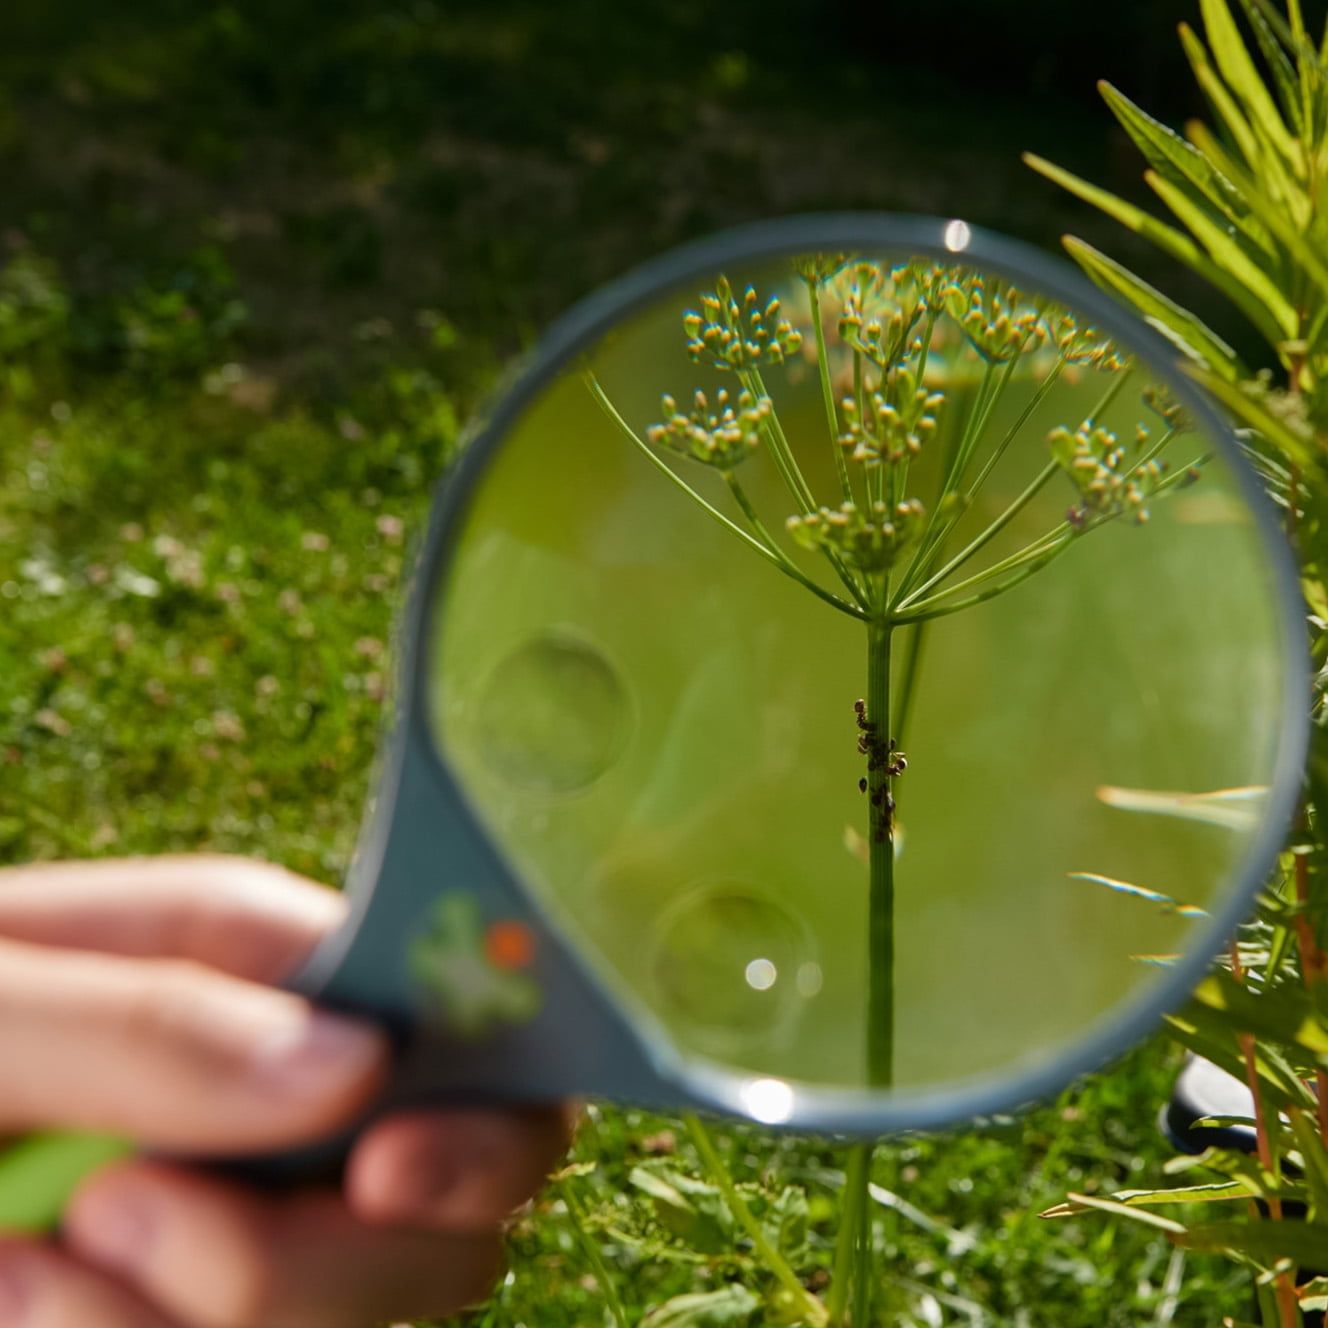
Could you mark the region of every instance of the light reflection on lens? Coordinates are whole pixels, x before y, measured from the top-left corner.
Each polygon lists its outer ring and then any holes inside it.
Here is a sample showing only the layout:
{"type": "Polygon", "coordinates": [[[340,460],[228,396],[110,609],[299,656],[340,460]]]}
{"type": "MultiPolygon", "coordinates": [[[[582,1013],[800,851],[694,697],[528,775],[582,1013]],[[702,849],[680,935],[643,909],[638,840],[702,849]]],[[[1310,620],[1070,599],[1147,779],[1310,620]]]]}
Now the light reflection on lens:
{"type": "Polygon", "coordinates": [[[776,1079],[758,1079],[747,1082],[741,1090],[741,1097],[745,1109],[754,1120],[766,1124],[782,1124],[790,1119],[794,1106],[794,1092],[787,1082],[776,1079]]]}
{"type": "Polygon", "coordinates": [[[763,958],[755,958],[747,966],[745,972],[746,980],[749,986],[758,991],[765,991],[775,984],[778,975],[776,967],[770,960],[763,958]]]}

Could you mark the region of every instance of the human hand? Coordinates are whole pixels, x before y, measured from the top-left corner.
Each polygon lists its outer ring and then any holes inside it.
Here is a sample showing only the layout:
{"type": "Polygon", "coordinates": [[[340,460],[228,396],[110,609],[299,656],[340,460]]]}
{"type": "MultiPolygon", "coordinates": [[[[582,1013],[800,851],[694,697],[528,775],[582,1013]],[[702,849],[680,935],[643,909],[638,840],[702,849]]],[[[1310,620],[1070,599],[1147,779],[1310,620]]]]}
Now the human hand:
{"type": "MultiPolygon", "coordinates": [[[[157,1152],[216,1156],[273,1150],[317,1139],[353,1119],[384,1081],[389,1056],[383,1033],[367,1022],[331,1015],[269,984],[285,976],[342,917],[342,897],[275,867],[234,857],[178,857],[45,865],[0,871],[0,1133],[65,1126],[121,1134],[157,1152]]],[[[398,1112],[370,1127],[355,1144],[341,1190],[312,1188],[275,1197],[171,1161],[140,1159],[114,1164],[83,1182],[67,1209],[58,1243],[0,1236],[0,1324],[10,1328],[355,1328],[386,1320],[447,1314],[484,1294],[500,1263],[502,1223],[532,1194],[569,1140],[568,1113],[550,1109],[398,1112]]]]}

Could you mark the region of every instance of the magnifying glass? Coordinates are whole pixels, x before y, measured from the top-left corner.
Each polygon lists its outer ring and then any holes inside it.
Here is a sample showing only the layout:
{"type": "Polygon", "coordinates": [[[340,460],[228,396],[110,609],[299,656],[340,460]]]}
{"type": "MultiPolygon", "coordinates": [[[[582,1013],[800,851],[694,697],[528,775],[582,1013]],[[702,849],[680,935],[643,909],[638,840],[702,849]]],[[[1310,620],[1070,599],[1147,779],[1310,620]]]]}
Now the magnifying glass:
{"type": "Polygon", "coordinates": [[[1040,1098],[1127,1046],[1183,997],[1246,911],[1282,840],[1303,759],[1306,670],[1294,567],[1237,441],[1180,369],[1177,349],[1041,253],[954,221],[849,214],[771,222],[699,242],[637,270],[565,317],[481,425],[435,503],[402,642],[398,721],[351,879],[352,919],[316,953],[293,985],[325,1005],[377,1015],[401,1034],[393,1098],[547,1099],[586,1093],[667,1109],[700,1108],[807,1131],[870,1134],[951,1124],[1040,1098]]]}

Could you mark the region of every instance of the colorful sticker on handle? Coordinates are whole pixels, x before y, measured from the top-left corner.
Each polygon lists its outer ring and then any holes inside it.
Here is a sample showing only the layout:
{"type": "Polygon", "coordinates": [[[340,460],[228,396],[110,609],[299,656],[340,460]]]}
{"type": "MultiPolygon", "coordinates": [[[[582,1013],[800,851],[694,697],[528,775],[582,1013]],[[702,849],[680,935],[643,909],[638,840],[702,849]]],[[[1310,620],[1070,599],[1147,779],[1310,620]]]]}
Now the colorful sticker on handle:
{"type": "Polygon", "coordinates": [[[485,924],[477,898],[469,892],[451,891],[438,898],[431,909],[429,929],[412,939],[408,954],[409,973],[414,983],[428,993],[430,1012],[455,1035],[472,1040],[490,1033],[496,1025],[526,1023],[537,1015],[542,1001],[540,985],[527,970],[535,958],[536,938],[532,929],[519,919],[501,919],[485,924]]]}

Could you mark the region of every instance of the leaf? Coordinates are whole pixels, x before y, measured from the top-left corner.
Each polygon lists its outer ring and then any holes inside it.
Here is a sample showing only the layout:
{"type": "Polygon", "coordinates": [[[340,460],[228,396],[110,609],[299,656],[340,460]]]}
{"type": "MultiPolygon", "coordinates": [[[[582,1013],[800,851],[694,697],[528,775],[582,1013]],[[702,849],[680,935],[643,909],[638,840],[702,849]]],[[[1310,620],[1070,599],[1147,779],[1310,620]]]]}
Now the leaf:
{"type": "MultiPolygon", "coordinates": [[[[1151,117],[1108,82],[1100,81],[1098,88],[1105,101],[1155,171],[1183,189],[1187,187],[1234,221],[1245,221],[1250,211],[1237,190],[1203,153],[1172,129],[1151,117]]],[[[1259,243],[1259,237],[1252,234],[1252,239],[1259,243]]]]}
{"type": "Polygon", "coordinates": [[[1254,993],[1225,971],[1218,971],[1205,978],[1195,990],[1194,997],[1200,1003],[1229,1016],[1236,1031],[1296,1044],[1328,1064],[1328,1029],[1312,1005],[1310,996],[1304,988],[1292,983],[1254,993]]]}
{"type": "Polygon", "coordinates": [[[1307,1113],[1300,1111],[1291,1111],[1288,1116],[1289,1124],[1302,1156],[1302,1173],[1313,1204],[1311,1216],[1320,1222],[1328,1222],[1328,1147],[1318,1133],[1317,1123],[1307,1113]]]}
{"type": "Polygon", "coordinates": [[[952,1257],[961,1256],[973,1248],[976,1243],[975,1238],[970,1233],[953,1228],[933,1218],[890,1190],[872,1183],[868,1187],[870,1197],[878,1203],[897,1212],[903,1217],[931,1234],[941,1237],[947,1242],[947,1256],[952,1257]]]}
{"type": "Polygon", "coordinates": [[[1230,223],[1220,223],[1172,184],[1152,170],[1145,174],[1146,182],[1207,250],[1218,270],[1228,278],[1224,283],[1216,282],[1250,318],[1274,347],[1297,335],[1300,329],[1298,315],[1264,268],[1271,263],[1269,255],[1262,253],[1255,257],[1242,245],[1230,223]],[[1234,286],[1244,293],[1239,298],[1230,287],[1234,286]]]}
{"type": "Polygon", "coordinates": [[[1068,1202],[1081,1206],[1085,1209],[1094,1209],[1126,1217],[1134,1221],[1160,1229],[1174,1235],[1185,1233],[1186,1229],[1184,1225],[1147,1210],[1133,1207],[1124,1202],[1073,1193],[1069,1193],[1066,1198],[1068,1202]]]}
{"type": "Polygon", "coordinates": [[[1283,331],[1272,311],[1251,288],[1215,262],[1187,236],[1132,204],[1030,153],[1025,153],[1022,160],[1033,169],[1155,244],[1167,254],[1185,264],[1228,296],[1272,344],[1277,345],[1290,333],[1283,331]]]}
{"type": "Polygon", "coordinates": [[[800,1186],[788,1186],[780,1192],[761,1219],[763,1228],[772,1245],[783,1254],[790,1264],[797,1266],[805,1262],[808,1252],[809,1226],[809,1208],[805,1191],[800,1186]]]}
{"type": "MultiPolygon", "coordinates": [[[[1250,1199],[1248,1187],[1238,1183],[1218,1182],[1204,1185],[1156,1190],[1121,1191],[1108,1196],[1114,1202],[1132,1207],[1201,1202],[1225,1201],[1235,1199],[1250,1199]]],[[[1043,1218],[1058,1218],[1079,1215],[1090,1210],[1088,1206],[1076,1201],[1067,1201],[1046,1210],[1038,1215],[1043,1218]]]]}
{"type": "MultiPolygon", "coordinates": [[[[1234,1025],[1227,1015],[1192,1000],[1182,1012],[1167,1017],[1172,1037],[1188,1049],[1209,1060],[1238,1079],[1244,1080],[1246,1073],[1243,1057],[1236,1045],[1234,1025]]],[[[1314,1108],[1314,1095],[1276,1047],[1257,1043],[1255,1063],[1262,1095],[1268,1108],[1279,1110],[1289,1105],[1314,1108]]]]}
{"type": "Polygon", "coordinates": [[[598,1168],[598,1163],[591,1161],[570,1163],[548,1177],[549,1181],[555,1183],[575,1178],[581,1178],[594,1173],[598,1168]]]}
{"type": "Polygon", "coordinates": [[[1196,80],[1207,97],[1217,117],[1247,162],[1252,164],[1260,160],[1259,145],[1252,129],[1210,62],[1205,48],[1188,24],[1181,23],[1179,29],[1182,45],[1196,80]]]}
{"type": "Polygon", "coordinates": [[[1272,72],[1279,91],[1283,112],[1291,129],[1297,135],[1303,138],[1305,129],[1300,96],[1300,89],[1295,70],[1284,47],[1278,40],[1265,13],[1256,0],[1240,0],[1242,8],[1254,34],[1266,64],[1272,72]]]}
{"type": "Polygon", "coordinates": [[[1223,379],[1209,372],[1187,366],[1187,372],[1221,402],[1242,423],[1255,430],[1280,451],[1289,462],[1303,469],[1317,471],[1323,464],[1323,459],[1315,449],[1312,439],[1297,434],[1287,422],[1271,412],[1263,401],[1253,396],[1244,385],[1223,379]]]}
{"type": "Polygon", "coordinates": [[[1291,217],[1289,208],[1282,200],[1271,198],[1246,168],[1234,160],[1202,124],[1193,124],[1187,128],[1191,141],[1217,164],[1240,190],[1259,219],[1324,293],[1328,295],[1328,266],[1307,238],[1307,220],[1291,217]]]}
{"type": "Polygon", "coordinates": [[[753,1294],[740,1284],[733,1283],[719,1290],[674,1296],[641,1319],[638,1328],[723,1328],[727,1325],[742,1324],[747,1322],[760,1303],[753,1294]]]}
{"type": "Polygon", "coordinates": [[[129,1154],[132,1146],[121,1140],[101,1135],[56,1132],[31,1135],[8,1146],[0,1156],[0,1232],[46,1233],[55,1227],[71,1194],[84,1178],[99,1167],[129,1154]]]}
{"type": "Polygon", "coordinates": [[[1101,785],[1096,791],[1097,798],[1107,806],[1133,812],[1148,813],[1240,831],[1250,831],[1260,823],[1268,792],[1266,786],[1247,786],[1200,793],[1135,789],[1101,785]]]}
{"type": "Polygon", "coordinates": [[[1174,344],[1190,359],[1209,369],[1222,378],[1233,381],[1249,376],[1232,348],[1193,315],[1096,249],[1073,236],[1065,236],[1063,246],[1099,286],[1129,303],[1158,331],[1174,344]]]}
{"type": "Polygon", "coordinates": [[[1312,1224],[1285,1219],[1278,1221],[1253,1219],[1208,1224],[1175,1234],[1176,1242],[1184,1248],[1198,1252],[1226,1252],[1242,1254],[1267,1268],[1281,1259],[1288,1258],[1297,1265],[1314,1268],[1328,1261],[1328,1225],[1312,1224]]]}
{"type": "Polygon", "coordinates": [[[1164,913],[1188,917],[1208,916],[1206,910],[1194,905],[1184,904],[1165,894],[1128,882],[1090,872],[1068,872],[1070,878],[1102,885],[1114,891],[1159,904],[1164,913]]]}
{"type": "Polygon", "coordinates": [[[1297,1287],[1297,1294],[1302,1312],[1321,1312],[1328,1309],[1328,1277],[1316,1277],[1297,1287]]]}
{"type": "Polygon", "coordinates": [[[735,1237],[731,1215],[718,1188],[666,1169],[652,1170],[635,1166],[629,1174],[629,1183],[650,1197],[657,1218],[672,1234],[696,1251],[706,1254],[719,1254],[732,1250],[735,1237]]]}
{"type": "Polygon", "coordinates": [[[1233,16],[1225,0],[1199,0],[1205,29],[1215,59],[1223,77],[1247,110],[1253,123],[1259,128],[1270,145],[1288,162],[1294,161],[1295,150],[1292,138],[1263,80],[1253,62],[1233,16]]]}

